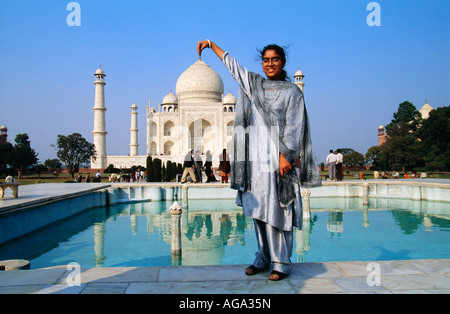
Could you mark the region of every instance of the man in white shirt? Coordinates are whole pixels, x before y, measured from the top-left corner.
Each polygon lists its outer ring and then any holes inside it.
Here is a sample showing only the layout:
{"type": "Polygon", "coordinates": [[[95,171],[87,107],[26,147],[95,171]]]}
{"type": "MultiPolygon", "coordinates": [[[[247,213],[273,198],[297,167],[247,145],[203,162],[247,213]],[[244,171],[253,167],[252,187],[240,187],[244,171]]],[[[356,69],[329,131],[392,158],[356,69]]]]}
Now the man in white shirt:
{"type": "Polygon", "coordinates": [[[326,161],[326,162],[328,166],[329,175],[329,179],[333,181],[336,181],[336,165],[337,157],[333,152],[333,150],[330,150],[330,154],[327,156],[326,161]]]}
{"type": "Polygon", "coordinates": [[[337,157],[336,165],[337,177],[337,181],[343,181],[343,172],[342,168],[343,162],[343,156],[340,151],[340,149],[337,149],[336,159],[337,157]]]}

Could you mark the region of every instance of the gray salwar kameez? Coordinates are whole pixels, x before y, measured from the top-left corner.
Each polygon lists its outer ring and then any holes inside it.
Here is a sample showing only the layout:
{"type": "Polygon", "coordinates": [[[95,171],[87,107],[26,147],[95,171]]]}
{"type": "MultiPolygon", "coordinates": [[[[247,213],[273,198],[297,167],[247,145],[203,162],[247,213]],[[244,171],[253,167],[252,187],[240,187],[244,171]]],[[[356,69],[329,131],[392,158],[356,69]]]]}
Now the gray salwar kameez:
{"type": "MultiPolygon", "coordinates": [[[[279,81],[260,80],[264,94],[264,105],[277,115],[286,116],[295,123],[284,123],[276,126],[284,133],[282,139],[284,146],[279,145],[278,137],[274,139],[261,111],[255,104],[255,80],[251,77],[259,75],[249,72],[226,52],[223,57],[223,62],[240,85],[241,96],[250,101],[250,110],[246,111],[237,104],[236,116],[249,112],[246,128],[248,135],[248,151],[245,158],[248,176],[245,187],[237,187],[238,191],[236,202],[238,206],[242,206],[244,215],[253,217],[258,246],[258,251],[253,265],[258,268],[267,268],[273,263],[273,270],[288,274],[291,267],[291,258],[293,246],[293,225],[301,228],[302,214],[302,207],[300,189],[298,183],[293,185],[292,200],[287,204],[280,204],[277,180],[279,173],[279,154],[291,155],[280,150],[280,146],[293,152],[299,152],[300,140],[302,129],[294,122],[302,119],[299,103],[303,101],[303,96],[299,88],[293,84],[286,89],[286,82],[282,82],[284,89],[282,94],[279,90],[279,81]]],[[[233,165],[232,167],[232,188],[233,186],[233,165]]],[[[293,170],[298,178],[298,170],[293,170]]],[[[294,161],[287,158],[293,166],[294,161]]],[[[239,146],[239,139],[234,144],[239,146]]],[[[239,154],[233,153],[235,158],[239,154]]]]}

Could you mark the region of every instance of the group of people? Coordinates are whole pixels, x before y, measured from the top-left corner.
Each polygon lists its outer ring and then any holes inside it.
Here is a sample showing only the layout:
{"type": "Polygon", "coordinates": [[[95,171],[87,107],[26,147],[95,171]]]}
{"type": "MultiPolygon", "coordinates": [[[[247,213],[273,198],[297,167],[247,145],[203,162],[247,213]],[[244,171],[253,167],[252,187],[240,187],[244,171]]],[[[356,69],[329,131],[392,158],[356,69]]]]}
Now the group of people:
{"type": "MultiPolygon", "coordinates": [[[[203,161],[200,152],[196,151],[194,156],[194,150],[190,150],[185,156],[183,164],[184,168],[180,183],[186,183],[189,179],[195,183],[201,183],[203,180],[202,175],[202,171],[204,167],[206,178],[206,182],[217,182],[212,166],[212,156],[209,150],[206,153],[206,160],[203,168],[203,161]]],[[[219,176],[221,177],[222,183],[228,183],[228,178],[230,175],[231,166],[230,162],[230,158],[225,149],[224,148],[222,153],[219,157],[219,176]]]]}
{"type": "Polygon", "coordinates": [[[342,181],[343,179],[343,172],[342,168],[343,162],[343,156],[339,148],[334,155],[333,150],[329,150],[329,154],[326,158],[326,162],[328,166],[329,178],[332,181],[342,181]]]}
{"type": "MultiPolygon", "coordinates": [[[[410,176],[408,173],[409,172],[405,172],[403,176],[404,179],[415,179],[419,178],[424,179],[422,178],[427,178],[427,174],[426,172],[422,172],[420,175],[420,178],[416,171],[412,171],[410,176]]],[[[392,174],[391,174],[386,171],[382,171],[381,176],[382,179],[388,179],[391,177],[394,179],[398,179],[400,178],[400,174],[398,171],[394,170],[392,174]]],[[[380,173],[379,172],[375,170],[374,173],[374,179],[379,179],[380,175],[380,173]]]]}
{"type": "Polygon", "coordinates": [[[144,171],[143,170],[140,170],[136,171],[131,172],[133,173],[128,173],[124,174],[123,172],[117,173],[113,173],[108,177],[108,181],[111,182],[145,182],[146,180],[146,175],[144,171]]]}
{"type": "MultiPolygon", "coordinates": [[[[83,182],[83,176],[81,172],[78,172],[76,177],[75,178],[75,182],[79,183],[83,182]]],[[[92,180],[88,171],[84,180],[85,183],[90,183],[92,180]]],[[[97,181],[100,182],[101,174],[98,170],[94,177],[98,179],[97,181]]],[[[95,180],[94,181],[95,183],[95,180]]]]}
{"type": "MultiPolygon", "coordinates": [[[[83,177],[81,172],[79,172],[76,177],[75,180],[75,182],[80,183],[83,181],[83,177]]],[[[91,179],[90,178],[90,173],[88,172],[86,176],[85,181],[86,183],[90,183],[91,179]]]]}

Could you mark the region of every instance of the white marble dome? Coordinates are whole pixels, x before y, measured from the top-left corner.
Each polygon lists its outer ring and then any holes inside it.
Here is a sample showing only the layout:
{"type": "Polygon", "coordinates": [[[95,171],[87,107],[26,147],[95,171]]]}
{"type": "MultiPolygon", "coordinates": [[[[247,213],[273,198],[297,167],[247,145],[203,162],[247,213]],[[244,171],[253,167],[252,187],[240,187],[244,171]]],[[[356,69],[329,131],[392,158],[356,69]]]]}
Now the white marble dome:
{"type": "Polygon", "coordinates": [[[179,76],[176,85],[176,91],[179,101],[196,101],[201,100],[221,102],[224,88],[222,79],[220,77],[211,67],[201,60],[198,60],[179,76]]]}
{"type": "Polygon", "coordinates": [[[225,96],[224,96],[223,100],[223,104],[236,104],[236,97],[230,92],[225,96]]]}
{"type": "Polygon", "coordinates": [[[178,104],[178,100],[176,96],[171,92],[168,93],[163,99],[162,104],[178,104]]]}

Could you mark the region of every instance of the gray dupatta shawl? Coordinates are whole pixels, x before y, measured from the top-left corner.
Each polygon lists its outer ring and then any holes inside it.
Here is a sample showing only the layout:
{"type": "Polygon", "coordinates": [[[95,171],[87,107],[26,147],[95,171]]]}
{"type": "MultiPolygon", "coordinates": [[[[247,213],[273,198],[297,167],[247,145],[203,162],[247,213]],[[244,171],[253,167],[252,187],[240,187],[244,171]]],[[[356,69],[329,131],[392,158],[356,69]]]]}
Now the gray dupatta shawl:
{"type": "Polygon", "coordinates": [[[241,191],[250,191],[252,186],[251,177],[251,170],[249,156],[249,130],[251,115],[251,102],[253,101],[257,109],[261,115],[273,141],[278,145],[279,150],[292,166],[291,170],[281,178],[278,168],[276,172],[277,194],[281,206],[286,208],[295,198],[295,184],[305,187],[314,187],[321,186],[320,174],[312,146],[309,123],[302,92],[296,85],[288,82],[266,80],[259,74],[248,72],[250,83],[252,87],[252,99],[240,88],[235,110],[234,130],[232,143],[233,151],[233,157],[231,165],[231,188],[241,191]],[[277,93],[276,100],[271,103],[265,100],[264,93],[267,88],[277,93]],[[300,176],[298,176],[294,166],[300,159],[300,176]]]}

